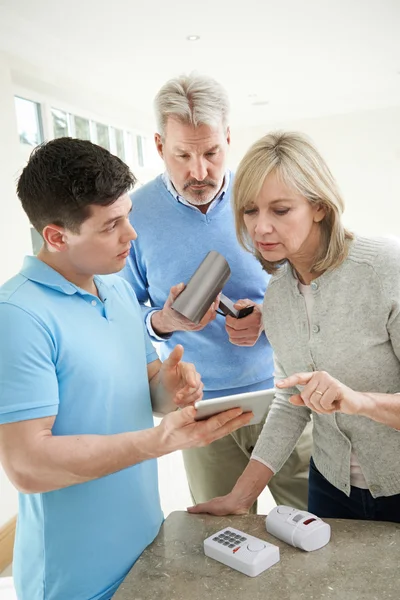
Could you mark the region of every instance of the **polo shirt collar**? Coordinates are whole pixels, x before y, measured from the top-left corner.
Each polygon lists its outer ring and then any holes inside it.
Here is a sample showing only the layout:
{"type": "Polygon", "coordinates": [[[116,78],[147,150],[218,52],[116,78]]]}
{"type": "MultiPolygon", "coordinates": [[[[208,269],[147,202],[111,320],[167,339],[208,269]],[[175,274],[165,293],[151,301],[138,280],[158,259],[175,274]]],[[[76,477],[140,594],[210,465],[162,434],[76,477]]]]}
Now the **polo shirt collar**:
{"type": "MultiPolygon", "coordinates": [[[[20,272],[23,276],[30,280],[68,295],[72,295],[76,293],[84,295],[89,293],[69,281],[66,278],[51,267],[36,257],[34,256],[26,256],[23,263],[23,266],[20,272]]],[[[100,292],[100,288],[109,289],[113,286],[110,282],[106,282],[104,277],[96,276],[94,278],[96,285],[100,292]]]]}

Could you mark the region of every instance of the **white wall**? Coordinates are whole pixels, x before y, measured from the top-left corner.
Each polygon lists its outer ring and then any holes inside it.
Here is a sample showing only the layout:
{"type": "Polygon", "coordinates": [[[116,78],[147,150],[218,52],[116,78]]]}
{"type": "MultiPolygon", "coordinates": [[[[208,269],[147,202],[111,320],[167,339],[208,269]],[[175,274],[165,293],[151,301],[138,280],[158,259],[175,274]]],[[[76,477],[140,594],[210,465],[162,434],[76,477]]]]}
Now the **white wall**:
{"type": "MultiPolygon", "coordinates": [[[[0,129],[1,133],[0,156],[0,285],[20,269],[24,255],[30,251],[30,234],[29,225],[16,197],[14,184],[20,164],[20,151],[15,114],[12,83],[9,68],[4,58],[0,54],[0,129]]],[[[0,527],[17,512],[17,494],[0,467],[0,527]]]]}
{"type": "Polygon", "coordinates": [[[317,146],[326,160],[342,191],[346,205],[344,221],[351,230],[368,235],[400,235],[400,106],[381,110],[367,111],[329,117],[291,122],[268,123],[263,127],[247,129],[232,130],[232,145],[230,162],[235,168],[250,144],[273,129],[280,129],[302,131],[310,136],[317,146]]]}

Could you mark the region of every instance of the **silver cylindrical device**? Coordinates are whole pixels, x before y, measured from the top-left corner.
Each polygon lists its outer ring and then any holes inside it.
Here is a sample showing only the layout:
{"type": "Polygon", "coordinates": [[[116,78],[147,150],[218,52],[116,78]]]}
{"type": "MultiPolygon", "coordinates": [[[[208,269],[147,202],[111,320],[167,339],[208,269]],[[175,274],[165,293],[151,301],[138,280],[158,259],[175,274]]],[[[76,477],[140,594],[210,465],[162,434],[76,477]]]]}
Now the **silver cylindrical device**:
{"type": "Polygon", "coordinates": [[[216,251],[210,251],[194,273],[187,284],[185,288],[172,304],[172,308],[187,318],[192,322],[198,324],[201,320],[229,278],[231,273],[229,265],[225,258],[216,251]]]}

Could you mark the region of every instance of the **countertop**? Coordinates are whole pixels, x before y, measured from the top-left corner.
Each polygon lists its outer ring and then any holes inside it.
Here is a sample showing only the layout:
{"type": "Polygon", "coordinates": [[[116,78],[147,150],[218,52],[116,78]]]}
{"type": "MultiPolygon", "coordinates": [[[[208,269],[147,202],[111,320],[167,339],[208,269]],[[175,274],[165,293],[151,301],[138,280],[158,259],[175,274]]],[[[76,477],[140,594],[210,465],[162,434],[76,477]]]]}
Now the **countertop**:
{"type": "Polygon", "coordinates": [[[400,525],[394,523],[348,520],[324,519],[331,525],[332,537],[328,545],[319,550],[307,553],[290,546],[266,533],[264,516],[256,515],[218,517],[207,515],[191,515],[186,512],[173,512],[166,519],[156,539],[144,552],[130,571],[113,598],[117,600],[154,600],[161,598],[168,600],[235,600],[239,598],[255,600],[277,599],[282,600],[375,600],[400,600],[400,525]],[[203,555],[203,540],[213,533],[226,527],[233,527],[277,545],[280,549],[280,562],[253,579],[203,555]]]}

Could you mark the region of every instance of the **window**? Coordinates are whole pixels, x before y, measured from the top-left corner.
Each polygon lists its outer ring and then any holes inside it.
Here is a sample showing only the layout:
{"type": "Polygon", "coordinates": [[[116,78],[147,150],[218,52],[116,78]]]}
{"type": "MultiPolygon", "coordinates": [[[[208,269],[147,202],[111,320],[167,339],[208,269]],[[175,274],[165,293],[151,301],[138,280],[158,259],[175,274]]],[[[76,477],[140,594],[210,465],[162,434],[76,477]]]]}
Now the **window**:
{"type": "Polygon", "coordinates": [[[15,96],[15,104],[19,137],[21,143],[29,145],[33,147],[43,142],[43,134],[40,104],[17,96],[15,96]]]}
{"type": "Polygon", "coordinates": [[[123,131],[119,129],[114,130],[115,134],[116,154],[121,160],[125,161],[125,150],[124,139],[124,135],[123,131]]]}
{"type": "Polygon", "coordinates": [[[138,163],[139,167],[144,167],[144,146],[143,142],[144,140],[142,136],[138,135],[136,136],[137,146],[137,151],[138,163]]]}
{"type": "Polygon", "coordinates": [[[51,111],[53,123],[53,130],[54,138],[69,136],[83,140],[88,140],[105,148],[123,160],[132,162],[132,139],[131,134],[127,131],[120,129],[58,109],[52,107],[51,111]]]}
{"type": "Polygon", "coordinates": [[[97,144],[108,150],[110,150],[110,145],[109,130],[108,126],[104,125],[105,124],[96,123],[97,140],[97,144]]]}
{"type": "Polygon", "coordinates": [[[157,170],[163,169],[163,162],[159,155],[155,144],[150,137],[146,137],[142,135],[136,135],[136,147],[137,163],[138,167],[145,167],[146,169],[157,170]]]}
{"type": "Polygon", "coordinates": [[[133,138],[131,133],[127,131],[124,131],[125,156],[124,161],[127,164],[132,168],[134,165],[135,160],[134,162],[133,142],[133,138]]]}
{"type": "Polygon", "coordinates": [[[75,133],[75,137],[79,139],[86,140],[91,140],[90,129],[90,124],[89,120],[78,116],[74,116],[75,133]]]}
{"type": "Polygon", "coordinates": [[[68,117],[67,113],[63,111],[55,109],[52,109],[52,113],[54,136],[56,138],[65,137],[69,136],[68,117]]]}

